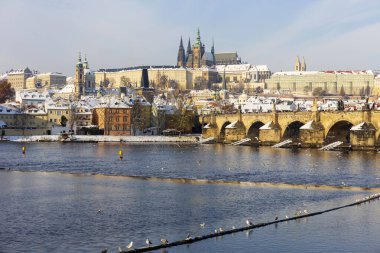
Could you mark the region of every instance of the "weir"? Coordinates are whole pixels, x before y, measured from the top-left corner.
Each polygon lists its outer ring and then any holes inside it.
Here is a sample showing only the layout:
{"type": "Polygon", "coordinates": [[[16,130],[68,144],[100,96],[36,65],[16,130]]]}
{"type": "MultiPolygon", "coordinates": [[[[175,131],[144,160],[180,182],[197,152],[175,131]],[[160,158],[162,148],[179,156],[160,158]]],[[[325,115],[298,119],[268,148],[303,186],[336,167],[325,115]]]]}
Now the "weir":
{"type": "Polygon", "coordinates": [[[244,138],[244,139],[231,143],[231,145],[236,146],[244,144],[249,142],[252,140],[249,138],[244,138]]]}
{"type": "Polygon", "coordinates": [[[272,146],[274,148],[279,148],[291,143],[292,143],[292,140],[290,139],[288,139],[272,146]]]}
{"type": "Polygon", "coordinates": [[[214,142],[215,138],[214,137],[210,137],[208,138],[202,139],[197,142],[200,144],[206,144],[214,142]]]}
{"type": "Polygon", "coordinates": [[[200,241],[225,235],[231,234],[262,227],[294,220],[304,218],[315,216],[345,208],[362,204],[380,198],[380,193],[376,193],[364,198],[361,200],[357,200],[353,203],[321,211],[300,215],[293,216],[293,217],[260,223],[233,229],[227,230],[220,232],[212,233],[200,236],[197,236],[193,238],[189,238],[172,242],[172,243],[163,244],[146,247],[138,248],[125,251],[120,251],[124,253],[140,252],[144,252],[173,247],[182,245],[186,245],[194,243],[200,241]]]}
{"type": "Polygon", "coordinates": [[[342,144],[344,143],[341,141],[337,141],[332,143],[331,143],[325,146],[324,146],[318,150],[331,150],[341,145],[342,144]]]}

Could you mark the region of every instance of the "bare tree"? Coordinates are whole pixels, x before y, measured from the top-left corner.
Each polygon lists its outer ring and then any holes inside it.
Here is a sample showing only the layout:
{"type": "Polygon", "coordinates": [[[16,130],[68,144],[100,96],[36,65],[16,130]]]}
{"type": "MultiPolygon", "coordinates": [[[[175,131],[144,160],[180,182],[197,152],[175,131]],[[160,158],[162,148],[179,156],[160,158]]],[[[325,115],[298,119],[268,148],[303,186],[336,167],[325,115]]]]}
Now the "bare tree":
{"type": "Polygon", "coordinates": [[[166,88],[168,84],[168,76],[164,75],[162,75],[159,80],[159,89],[166,89],[166,88]]]}
{"type": "Polygon", "coordinates": [[[123,75],[120,79],[120,81],[121,85],[126,87],[130,86],[131,82],[130,83],[130,78],[128,78],[124,76],[123,75]]]}

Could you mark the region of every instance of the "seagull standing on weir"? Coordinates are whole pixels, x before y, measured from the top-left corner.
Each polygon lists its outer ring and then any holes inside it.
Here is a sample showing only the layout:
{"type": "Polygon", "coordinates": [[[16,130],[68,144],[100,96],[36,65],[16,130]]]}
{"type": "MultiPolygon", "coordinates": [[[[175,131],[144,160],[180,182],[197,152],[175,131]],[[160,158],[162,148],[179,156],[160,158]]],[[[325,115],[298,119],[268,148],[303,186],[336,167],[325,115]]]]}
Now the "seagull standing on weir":
{"type": "Polygon", "coordinates": [[[248,226],[252,226],[254,224],[249,220],[247,218],[246,223],[248,226]]]}
{"type": "Polygon", "coordinates": [[[133,246],[133,241],[131,241],[127,246],[126,245],[127,249],[131,249],[133,246]]]}
{"type": "Polygon", "coordinates": [[[148,247],[151,247],[149,246],[153,243],[148,239],[145,239],[147,240],[145,241],[148,247]]]}
{"type": "Polygon", "coordinates": [[[191,233],[188,233],[185,240],[191,240],[192,238],[190,234],[191,233]]]}
{"type": "Polygon", "coordinates": [[[168,244],[168,240],[166,239],[161,239],[161,243],[164,245],[168,244]]]}
{"type": "Polygon", "coordinates": [[[119,245],[118,250],[118,252],[121,253],[124,251],[122,249],[119,245]]]}

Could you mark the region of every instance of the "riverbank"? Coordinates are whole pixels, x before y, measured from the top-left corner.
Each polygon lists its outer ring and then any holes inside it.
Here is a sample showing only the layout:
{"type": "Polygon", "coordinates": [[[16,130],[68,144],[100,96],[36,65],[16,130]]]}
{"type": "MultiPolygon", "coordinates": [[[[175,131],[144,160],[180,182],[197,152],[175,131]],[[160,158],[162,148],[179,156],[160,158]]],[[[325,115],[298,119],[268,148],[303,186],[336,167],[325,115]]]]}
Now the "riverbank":
{"type": "MultiPolygon", "coordinates": [[[[79,143],[86,142],[181,142],[194,143],[198,141],[199,137],[194,135],[188,136],[117,136],[95,135],[75,135],[71,140],[65,142],[81,142],[79,143]]],[[[56,142],[60,141],[59,135],[37,135],[35,136],[9,136],[9,141],[20,142],[56,142]]]]}

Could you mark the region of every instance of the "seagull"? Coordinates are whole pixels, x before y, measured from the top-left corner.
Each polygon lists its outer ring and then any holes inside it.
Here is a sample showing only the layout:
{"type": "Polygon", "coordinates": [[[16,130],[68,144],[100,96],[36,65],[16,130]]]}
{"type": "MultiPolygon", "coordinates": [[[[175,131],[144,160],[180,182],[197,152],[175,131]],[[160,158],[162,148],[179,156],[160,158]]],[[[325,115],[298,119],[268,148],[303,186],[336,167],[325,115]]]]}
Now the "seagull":
{"type": "Polygon", "coordinates": [[[148,246],[149,248],[152,243],[149,239],[148,239],[145,240],[147,241],[145,241],[148,246]]]}
{"type": "Polygon", "coordinates": [[[235,229],[237,228],[234,226],[232,226],[233,231],[235,229]]]}
{"type": "Polygon", "coordinates": [[[247,218],[246,223],[248,226],[252,226],[254,224],[249,220],[247,218]]]}
{"type": "Polygon", "coordinates": [[[213,231],[216,233],[218,233],[218,230],[216,229],[213,231]]]}
{"type": "Polygon", "coordinates": [[[278,220],[278,216],[276,216],[275,219],[276,222],[278,220]]]}
{"type": "Polygon", "coordinates": [[[121,253],[124,251],[122,249],[119,245],[118,250],[118,252],[121,253]]]}
{"type": "Polygon", "coordinates": [[[224,231],[222,227],[220,227],[219,230],[219,232],[223,232],[224,231]]]}
{"type": "Polygon", "coordinates": [[[201,223],[200,226],[202,228],[206,227],[205,226],[205,223],[201,223]]]}
{"type": "Polygon", "coordinates": [[[305,208],[304,213],[307,214],[308,214],[308,212],[305,208]]]}
{"type": "Polygon", "coordinates": [[[161,239],[161,243],[164,245],[168,244],[168,240],[166,239],[161,239]]]}
{"type": "Polygon", "coordinates": [[[128,249],[131,249],[133,246],[133,241],[131,241],[127,246],[128,249]]]}
{"type": "Polygon", "coordinates": [[[289,218],[286,214],[285,218],[288,219],[289,218]]]}
{"type": "Polygon", "coordinates": [[[97,212],[98,213],[102,213],[102,209],[98,209],[97,212]]]}
{"type": "Polygon", "coordinates": [[[100,252],[103,253],[107,253],[108,251],[107,247],[106,249],[104,249],[100,252]]]}
{"type": "Polygon", "coordinates": [[[188,233],[185,240],[191,240],[192,238],[190,234],[191,233],[188,233]]]}

